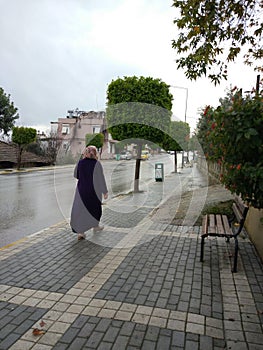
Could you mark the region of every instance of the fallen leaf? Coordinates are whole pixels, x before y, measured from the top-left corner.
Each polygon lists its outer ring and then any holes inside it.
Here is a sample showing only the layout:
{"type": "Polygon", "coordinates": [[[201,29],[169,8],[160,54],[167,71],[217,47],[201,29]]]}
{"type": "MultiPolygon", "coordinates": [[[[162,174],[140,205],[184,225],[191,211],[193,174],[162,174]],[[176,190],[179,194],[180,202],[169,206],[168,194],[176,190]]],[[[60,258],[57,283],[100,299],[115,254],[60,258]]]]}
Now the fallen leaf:
{"type": "Polygon", "coordinates": [[[39,328],[34,328],[32,332],[33,334],[34,335],[36,336],[40,335],[45,334],[45,331],[43,330],[37,329],[39,328]]]}
{"type": "Polygon", "coordinates": [[[39,324],[41,328],[45,326],[46,324],[42,319],[41,322],[39,324]]]}

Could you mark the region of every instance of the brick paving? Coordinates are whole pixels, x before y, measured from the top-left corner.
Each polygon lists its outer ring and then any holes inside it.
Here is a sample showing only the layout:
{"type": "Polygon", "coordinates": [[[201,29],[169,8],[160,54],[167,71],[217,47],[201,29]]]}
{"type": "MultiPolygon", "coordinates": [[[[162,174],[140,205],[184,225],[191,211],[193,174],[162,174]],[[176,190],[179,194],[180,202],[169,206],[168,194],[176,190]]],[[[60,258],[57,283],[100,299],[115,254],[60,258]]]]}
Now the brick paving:
{"type": "Polygon", "coordinates": [[[210,349],[253,350],[263,349],[263,270],[261,262],[254,247],[246,235],[241,239],[237,273],[233,274],[231,269],[233,245],[221,239],[208,239],[205,246],[205,262],[199,263],[200,245],[200,227],[192,225],[182,226],[172,224],[170,213],[178,207],[178,203],[172,203],[171,196],[178,197],[178,188],[174,184],[179,175],[173,174],[162,183],[151,183],[146,193],[110,200],[103,208],[104,231],[95,234],[89,232],[85,241],[78,242],[70,229],[67,220],[1,249],[0,262],[0,350],[43,350],[114,349],[118,350],[153,349],[159,350],[172,349],[206,350],[210,349]],[[35,328],[41,330],[39,335],[32,334],[35,328]]]}

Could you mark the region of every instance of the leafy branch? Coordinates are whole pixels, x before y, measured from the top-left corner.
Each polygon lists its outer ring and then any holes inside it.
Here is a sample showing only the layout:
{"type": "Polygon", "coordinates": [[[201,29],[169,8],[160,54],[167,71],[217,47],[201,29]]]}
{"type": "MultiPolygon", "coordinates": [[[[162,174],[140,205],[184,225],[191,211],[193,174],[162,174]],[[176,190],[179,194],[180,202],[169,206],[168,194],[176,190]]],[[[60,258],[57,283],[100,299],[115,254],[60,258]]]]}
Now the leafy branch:
{"type": "Polygon", "coordinates": [[[228,64],[236,60],[239,54],[244,50],[243,60],[246,65],[254,65],[255,70],[262,71],[262,65],[256,65],[256,61],[262,60],[263,56],[262,37],[263,29],[262,16],[263,2],[258,0],[189,0],[185,1],[179,0],[173,0],[173,6],[179,10],[180,14],[174,21],[180,33],[177,38],[172,41],[172,46],[177,52],[180,57],[176,59],[179,68],[184,69],[187,78],[194,80],[202,76],[207,76],[215,85],[220,83],[221,79],[227,79],[228,73],[228,64]]]}

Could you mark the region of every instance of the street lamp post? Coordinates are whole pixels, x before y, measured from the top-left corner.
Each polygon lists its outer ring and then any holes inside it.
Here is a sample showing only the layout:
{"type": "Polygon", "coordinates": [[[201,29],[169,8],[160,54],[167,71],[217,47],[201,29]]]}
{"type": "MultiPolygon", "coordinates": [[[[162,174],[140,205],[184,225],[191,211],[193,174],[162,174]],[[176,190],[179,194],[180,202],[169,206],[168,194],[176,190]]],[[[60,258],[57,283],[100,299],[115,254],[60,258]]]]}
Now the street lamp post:
{"type": "MultiPolygon", "coordinates": [[[[186,91],[185,105],[185,109],[184,120],[186,124],[187,109],[188,105],[188,88],[180,86],[176,86],[170,85],[170,87],[175,88],[182,89],[186,91]]],[[[183,169],[184,161],[184,150],[182,153],[182,166],[181,166],[183,169]]]]}
{"type": "Polygon", "coordinates": [[[186,123],[187,110],[188,104],[188,88],[179,86],[174,86],[170,85],[170,87],[175,88],[182,89],[186,91],[185,106],[185,110],[184,119],[186,123]]]}

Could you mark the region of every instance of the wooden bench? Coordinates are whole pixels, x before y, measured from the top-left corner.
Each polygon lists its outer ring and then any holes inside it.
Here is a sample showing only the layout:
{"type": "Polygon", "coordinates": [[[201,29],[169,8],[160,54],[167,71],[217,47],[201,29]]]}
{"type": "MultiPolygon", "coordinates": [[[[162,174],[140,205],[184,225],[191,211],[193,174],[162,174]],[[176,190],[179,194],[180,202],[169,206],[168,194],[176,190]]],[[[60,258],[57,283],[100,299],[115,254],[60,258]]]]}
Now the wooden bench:
{"type": "Polygon", "coordinates": [[[204,260],[204,248],[205,238],[209,236],[220,237],[226,238],[227,243],[233,237],[235,241],[235,247],[234,262],[232,272],[237,272],[238,243],[238,236],[243,228],[246,217],[248,210],[248,206],[243,203],[240,197],[236,196],[233,203],[232,207],[233,211],[233,217],[229,219],[226,215],[216,214],[208,214],[203,217],[201,239],[201,250],[200,261],[203,262],[204,260]]]}

